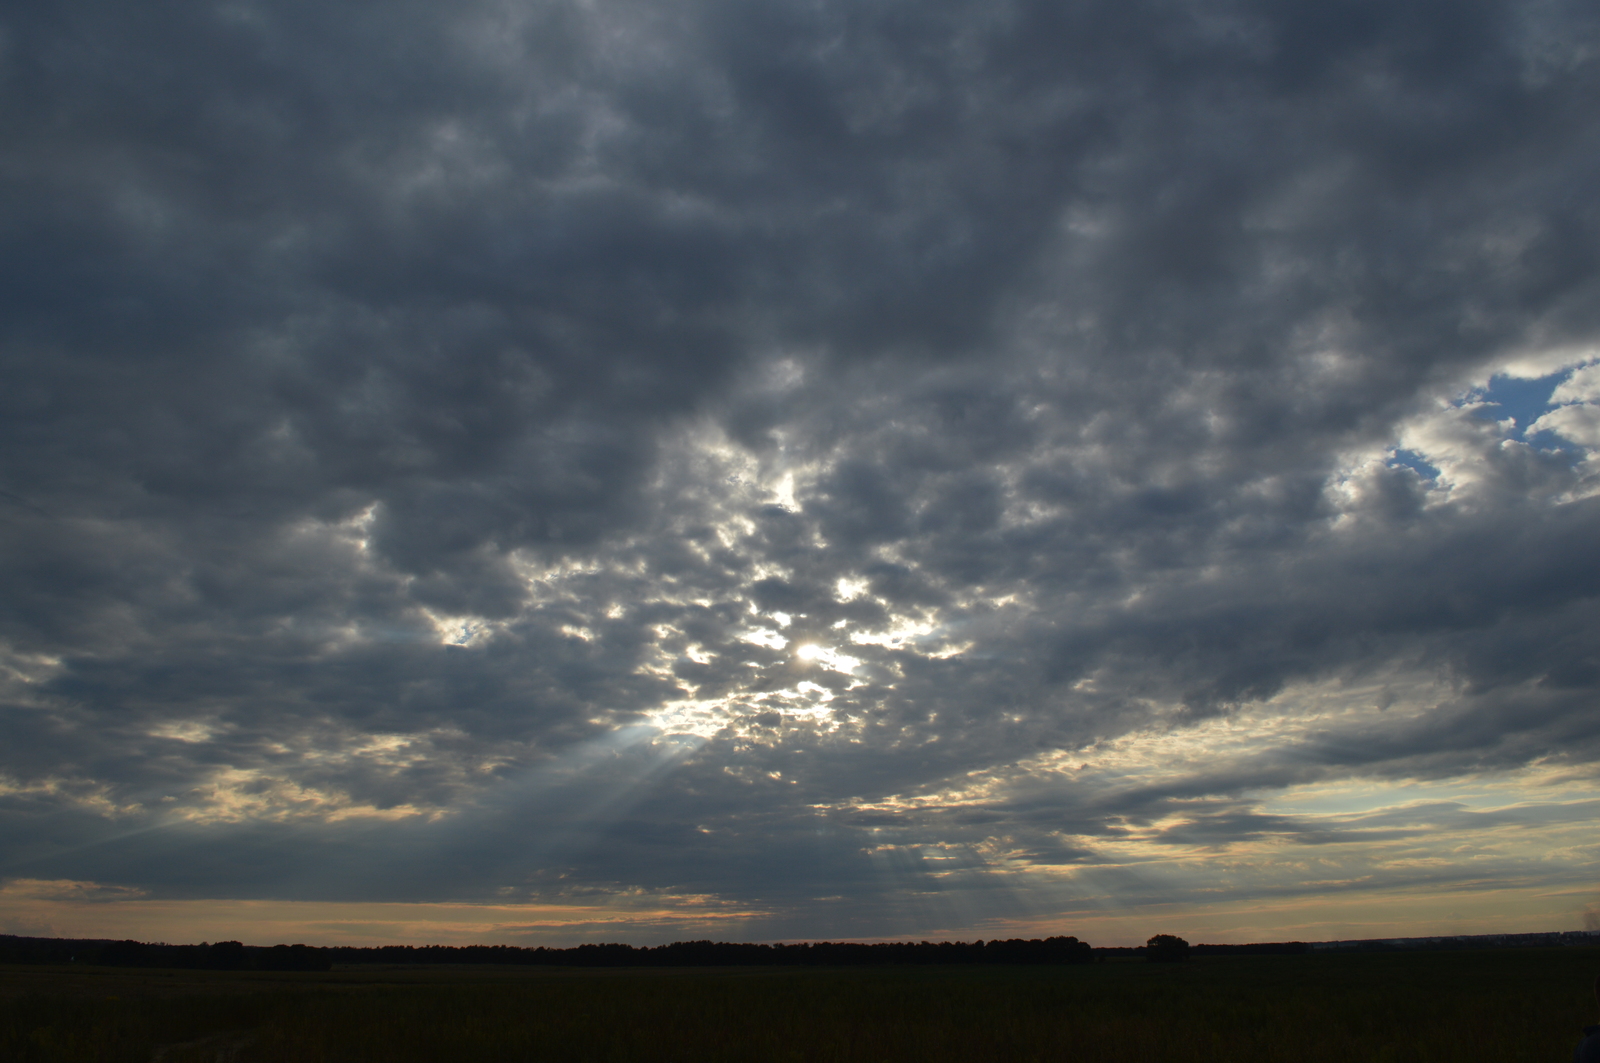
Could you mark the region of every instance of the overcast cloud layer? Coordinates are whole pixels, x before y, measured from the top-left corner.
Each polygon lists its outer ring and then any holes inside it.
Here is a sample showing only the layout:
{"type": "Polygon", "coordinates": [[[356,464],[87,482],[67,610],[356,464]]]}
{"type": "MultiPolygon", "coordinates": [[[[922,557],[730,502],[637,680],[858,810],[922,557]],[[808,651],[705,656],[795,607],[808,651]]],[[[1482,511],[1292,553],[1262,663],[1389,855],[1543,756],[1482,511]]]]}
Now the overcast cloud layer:
{"type": "MultiPolygon", "coordinates": [[[[1600,198],[1600,16],[1574,2],[789,2],[9,3],[0,17],[0,912],[11,932],[133,929],[140,907],[262,902],[306,906],[306,940],[354,939],[354,912],[490,912],[463,934],[494,940],[978,936],[1049,930],[1107,943],[1171,928],[1221,938],[1577,927],[1600,893],[1600,198]]],[[[446,933],[417,914],[382,932],[420,940],[446,933]]]]}

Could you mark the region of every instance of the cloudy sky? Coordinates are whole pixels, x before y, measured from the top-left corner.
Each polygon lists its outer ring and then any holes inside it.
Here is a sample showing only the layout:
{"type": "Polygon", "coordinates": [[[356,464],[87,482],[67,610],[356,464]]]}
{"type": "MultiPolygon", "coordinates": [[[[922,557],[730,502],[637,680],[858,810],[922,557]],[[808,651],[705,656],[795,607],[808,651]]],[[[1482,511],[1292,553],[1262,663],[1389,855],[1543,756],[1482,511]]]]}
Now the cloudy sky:
{"type": "Polygon", "coordinates": [[[8,3],[0,36],[0,931],[174,940],[540,942],[1074,935],[1108,945],[1170,931],[1213,942],[1579,928],[1600,909],[1600,14],[1584,0],[459,0],[8,3]]]}

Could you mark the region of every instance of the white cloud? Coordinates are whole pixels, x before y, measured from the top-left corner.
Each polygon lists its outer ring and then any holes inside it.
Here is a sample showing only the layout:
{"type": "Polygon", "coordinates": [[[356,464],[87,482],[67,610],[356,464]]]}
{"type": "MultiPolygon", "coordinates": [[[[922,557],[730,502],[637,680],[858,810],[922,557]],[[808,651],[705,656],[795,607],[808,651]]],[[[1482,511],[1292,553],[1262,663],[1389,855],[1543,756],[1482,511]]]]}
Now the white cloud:
{"type": "Polygon", "coordinates": [[[1570,441],[1586,447],[1600,447],[1600,405],[1584,403],[1563,406],[1542,415],[1529,428],[1533,431],[1550,431],[1570,441]]]}
{"type": "Polygon", "coordinates": [[[1600,364],[1588,364],[1578,368],[1564,381],[1555,388],[1549,401],[1557,404],[1600,400],[1600,364]]]}

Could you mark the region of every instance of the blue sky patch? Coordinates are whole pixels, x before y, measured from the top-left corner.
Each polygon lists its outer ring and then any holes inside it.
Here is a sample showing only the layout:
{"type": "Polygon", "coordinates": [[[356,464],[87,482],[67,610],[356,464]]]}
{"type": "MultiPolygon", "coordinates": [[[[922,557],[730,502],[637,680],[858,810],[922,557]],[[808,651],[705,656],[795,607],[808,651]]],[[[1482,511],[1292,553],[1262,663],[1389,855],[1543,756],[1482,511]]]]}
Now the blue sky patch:
{"type": "Polygon", "coordinates": [[[1515,422],[1514,437],[1522,438],[1527,426],[1554,407],[1549,398],[1555,389],[1570,373],[1571,369],[1564,369],[1556,373],[1533,379],[1497,375],[1492,377],[1487,388],[1473,390],[1463,402],[1481,402],[1486,404],[1473,412],[1476,416],[1499,422],[1511,417],[1515,422]]]}
{"type": "Polygon", "coordinates": [[[1394,449],[1390,466],[1402,466],[1413,469],[1425,479],[1431,480],[1436,479],[1439,474],[1439,469],[1430,463],[1418,452],[1402,448],[1394,449]]]}

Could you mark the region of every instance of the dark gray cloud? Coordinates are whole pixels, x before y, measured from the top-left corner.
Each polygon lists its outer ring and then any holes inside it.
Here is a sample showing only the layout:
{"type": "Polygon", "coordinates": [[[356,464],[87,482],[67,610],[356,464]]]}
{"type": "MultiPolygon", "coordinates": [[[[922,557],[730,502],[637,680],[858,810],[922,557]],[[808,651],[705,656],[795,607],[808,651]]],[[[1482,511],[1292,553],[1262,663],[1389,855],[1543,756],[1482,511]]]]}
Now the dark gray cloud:
{"type": "MultiPolygon", "coordinates": [[[[1,875],[134,886],[161,897],[454,902],[682,894],[762,910],[751,936],[949,932],[1177,896],[1155,864],[1178,859],[1197,884],[1276,845],[1341,852],[1350,883],[1524,882],[1533,858],[1506,851],[1451,878],[1440,838],[1487,840],[1513,819],[1554,839],[1596,778],[1598,321],[1600,22],[1584,4],[1418,3],[867,4],[13,5],[0,19],[0,580],[1,875]]],[[[1217,896],[1309,895],[1336,878],[1261,866],[1217,896]]],[[[1549,882],[1592,879],[1593,852],[1569,847],[1549,882]]]]}

